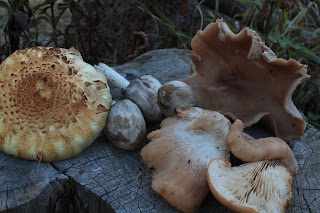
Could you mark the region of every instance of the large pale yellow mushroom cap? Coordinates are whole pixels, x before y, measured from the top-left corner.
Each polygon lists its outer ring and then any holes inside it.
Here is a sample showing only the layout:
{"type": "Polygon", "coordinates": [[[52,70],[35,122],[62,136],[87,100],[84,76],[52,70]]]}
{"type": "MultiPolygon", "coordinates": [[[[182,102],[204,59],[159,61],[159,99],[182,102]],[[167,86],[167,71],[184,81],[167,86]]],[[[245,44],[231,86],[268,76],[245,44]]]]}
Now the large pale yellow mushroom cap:
{"type": "Polygon", "coordinates": [[[199,107],[218,111],[234,120],[238,119],[242,120],[246,127],[251,125],[262,119],[266,122],[269,127],[273,129],[277,136],[284,139],[291,139],[303,135],[306,124],[291,99],[292,94],[301,81],[309,77],[307,74],[307,67],[292,59],[286,60],[277,57],[273,51],[264,44],[257,33],[248,28],[244,28],[240,33],[234,34],[223,21],[218,19],[215,23],[211,23],[202,31],[199,30],[192,40],[191,46],[194,52],[191,58],[195,68],[195,72],[183,81],[191,86],[197,96],[199,107]]]}
{"type": "Polygon", "coordinates": [[[93,142],[103,128],[107,117],[109,108],[112,100],[105,76],[97,71],[90,65],[84,62],[79,52],[73,48],[69,49],[40,47],[35,47],[24,50],[18,50],[1,63],[0,68],[0,150],[8,154],[26,159],[35,160],[42,155],[44,161],[50,162],[62,160],[76,155],[93,142]],[[52,120],[50,116],[53,109],[57,90],[58,92],[52,120]],[[47,135],[46,145],[42,151],[46,136],[47,135]],[[52,122],[48,131],[50,119],[52,122]]]}

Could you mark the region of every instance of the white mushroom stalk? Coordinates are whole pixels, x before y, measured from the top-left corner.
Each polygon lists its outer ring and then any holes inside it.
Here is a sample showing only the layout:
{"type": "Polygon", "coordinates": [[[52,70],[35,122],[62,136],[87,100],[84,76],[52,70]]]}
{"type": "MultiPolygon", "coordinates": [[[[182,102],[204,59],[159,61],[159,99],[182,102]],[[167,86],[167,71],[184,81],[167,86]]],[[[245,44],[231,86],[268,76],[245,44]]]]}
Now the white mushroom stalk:
{"type": "Polygon", "coordinates": [[[128,86],[130,83],[127,79],[122,76],[117,72],[113,69],[107,65],[103,63],[99,63],[98,65],[94,65],[94,66],[96,69],[98,71],[102,73],[106,76],[107,80],[111,82],[113,85],[120,89],[124,91],[128,86]]]}

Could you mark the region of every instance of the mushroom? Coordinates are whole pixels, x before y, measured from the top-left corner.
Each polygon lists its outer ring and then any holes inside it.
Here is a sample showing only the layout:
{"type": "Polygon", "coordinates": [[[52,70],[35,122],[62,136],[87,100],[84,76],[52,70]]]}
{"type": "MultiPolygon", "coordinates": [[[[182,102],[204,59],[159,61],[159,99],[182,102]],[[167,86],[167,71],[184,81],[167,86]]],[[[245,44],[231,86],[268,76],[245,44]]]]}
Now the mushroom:
{"type": "Polygon", "coordinates": [[[107,136],[114,145],[121,149],[125,150],[132,151],[140,147],[142,143],[146,137],[146,124],[142,114],[138,106],[129,100],[125,99],[126,100],[121,100],[112,105],[109,112],[108,118],[107,118],[105,131],[107,136]]]}
{"type": "Polygon", "coordinates": [[[161,110],[165,117],[169,117],[174,115],[177,108],[180,109],[187,106],[192,107],[197,106],[197,99],[195,94],[191,87],[187,84],[181,81],[174,80],[166,83],[159,88],[158,93],[158,104],[161,110]]]}
{"type": "Polygon", "coordinates": [[[209,191],[206,176],[207,167],[211,160],[218,158],[224,158],[229,159],[229,149],[226,140],[227,135],[231,125],[229,120],[220,113],[195,107],[178,110],[176,116],[164,119],[161,124],[161,129],[152,132],[146,137],[152,141],[144,147],[141,151],[142,160],[147,167],[154,169],[151,184],[152,189],[158,193],[170,204],[179,210],[186,212],[194,212],[199,207],[209,191]]]}
{"type": "Polygon", "coordinates": [[[292,197],[291,189],[293,184],[293,174],[279,162],[273,161],[263,161],[243,164],[237,167],[231,167],[231,163],[224,159],[215,159],[208,165],[207,178],[210,189],[215,198],[222,204],[228,208],[236,212],[251,213],[255,212],[266,213],[276,213],[285,212],[286,208],[292,197]]]}
{"type": "Polygon", "coordinates": [[[259,139],[255,139],[248,135],[243,134],[244,125],[241,120],[236,120],[232,125],[229,133],[227,139],[230,149],[233,155],[245,162],[254,162],[264,160],[280,159],[280,162],[284,164],[294,174],[296,174],[298,169],[298,165],[294,155],[291,149],[286,142],[280,139],[281,138],[271,137],[263,138],[259,139]]]}
{"type": "Polygon", "coordinates": [[[26,159],[34,160],[41,159],[48,162],[63,160],[76,155],[93,142],[104,127],[111,101],[110,91],[105,76],[97,71],[90,65],[84,62],[79,52],[73,48],[69,49],[45,47],[35,47],[16,51],[3,61],[0,66],[0,149],[5,153],[26,159]]]}
{"type": "Polygon", "coordinates": [[[258,34],[249,28],[244,28],[239,34],[234,34],[222,20],[218,19],[216,23],[212,23],[207,26],[204,31],[199,30],[192,40],[191,44],[194,54],[190,58],[194,66],[194,72],[189,76],[182,80],[190,86],[195,91],[198,101],[198,106],[202,108],[218,111],[234,120],[238,119],[242,120],[246,127],[250,126],[262,119],[275,132],[276,136],[285,139],[291,139],[303,135],[306,124],[292,101],[292,94],[297,86],[305,79],[309,77],[307,74],[307,67],[292,59],[287,60],[279,58],[262,42],[258,34]]]}
{"type": "Polygon", "coordinates": [[[150,75],[141,76],[133,80],[131,83],[114,70],[105,64],[99,62],[99,65],[95,65],[95,68],[100,72],[104,73],[109,81],[110,81],[124,93],[125,97],[133,102],[138,105],[144,116],[146,120],[155,123],[159,123],[163,118],[163,116],[158,105],[158,99],[157,95],[158,93],[158,89],[163,85],[159,81],[150,75]]]}

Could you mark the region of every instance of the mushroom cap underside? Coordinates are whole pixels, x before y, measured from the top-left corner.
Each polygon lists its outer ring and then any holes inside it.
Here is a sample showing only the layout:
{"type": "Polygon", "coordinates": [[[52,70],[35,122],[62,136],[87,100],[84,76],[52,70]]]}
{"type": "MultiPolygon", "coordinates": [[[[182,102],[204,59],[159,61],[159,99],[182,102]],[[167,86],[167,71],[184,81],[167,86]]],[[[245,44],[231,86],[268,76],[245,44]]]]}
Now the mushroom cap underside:
{"type": "Polygon", "coordinates": [[[42,47],[35,47],[14,52],[0,64],[0,86],[1,90],[0,109],[0,150],[8,154],[31,160],[36,160],[42,155],[43,161],[51,162],[65,159],[76,155],[93,142],[103,128],[112,100],[105,76],[97,71],[90,65],[84,62],[79,52],[73,48],[69,49],[42,47]]]}
{"type": "Polygon", "coordinates": [[[280,163],[275,161],[262,161],[243,164],[237,167],[231,167],[231,163],[224,159],[215,159],[209,164],[207,176],[210,189],[217,200],[225,206],[233,210],[233,211],[246,213],[250,212],[271,213],[276,213],[285,212],[286,208],[292,197],[291,188],[293,184],[293,174],[284,166],[280,163]]]}
{"type": "Polygon", "coordinates": [[[212,159],[223,157],[229,159],[229,149],[226,140],[227,135],[231,125],[229,120],[219,113],[194,107],[187,109],[179,110],[176,116],[164,119],[161,124],[161,129],[155,131],[146,136],[152,141],[141,150],[142,159],[148,168],[153,168],[152,189],[158,193],[174,207],[184,212],[192,212],[199,208],[209,190],[206,178],[206,170],[208,165],[212,159]]]}
{"type": "Polygon", "coordinates": [[[288,60],[277,58],[270,48],[265,45],[261,40],[258,34],[249,28],[245,28],[237,34],[234,34],[223,21],[218,19],[216,23],[212,23],[207,26],[204,31],[199,31],[193,39],[191,45],[194,52],[190,57],[194,65],[194,72],[188,77],[182,80],[192,87],[196,94],[198,99],[198,106],[202,108],[218,111],[229,117],[242,120],[247,127],[263,119],[269,127],[273,129],[277,136],[286,139],[291,139],[302,135],[306,125],[299,112],[291,100],[292,94],[297,86],[305,79],[309,77],[307,74],[307,67],[292,59],[288,60]]]}

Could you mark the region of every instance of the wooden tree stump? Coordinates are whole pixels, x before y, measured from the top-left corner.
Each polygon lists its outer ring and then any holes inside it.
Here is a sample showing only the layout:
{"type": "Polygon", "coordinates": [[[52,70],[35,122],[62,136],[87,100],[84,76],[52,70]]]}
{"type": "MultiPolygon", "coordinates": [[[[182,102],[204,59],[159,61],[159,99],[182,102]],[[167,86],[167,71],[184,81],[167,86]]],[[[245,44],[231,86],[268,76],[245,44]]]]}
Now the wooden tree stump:
{"type": "Polygon", "coordinates": [[[38,163],[34,161],[29,161],[12,157],[0,152],[0,212],[26,212],[29,199],[33,188],[33,194],[30,201],[28,212],[54,212],[49,209],[55,209],[61,212],[68,209],[73,209],[72,205],[70,205],[71,198],[70,193],[69,180],[67,176],[60,173],[51,165],[47,163],[42,163],[34,187],[33,184],[38,163]]]}

